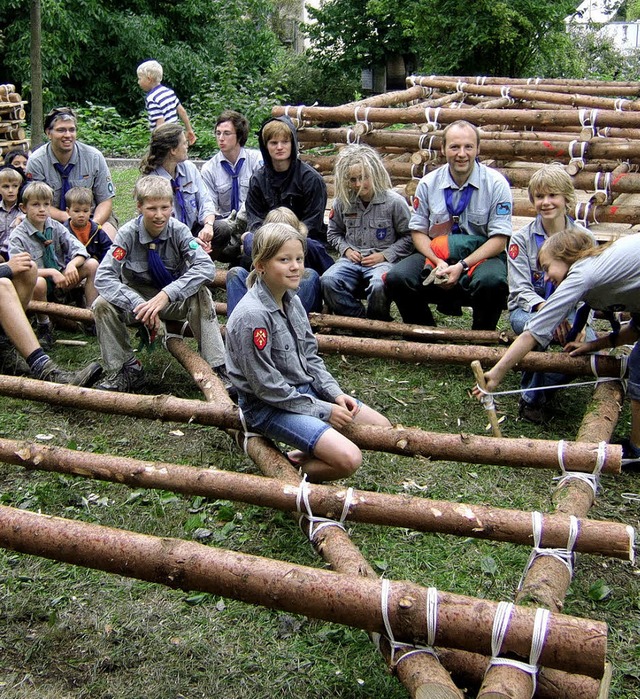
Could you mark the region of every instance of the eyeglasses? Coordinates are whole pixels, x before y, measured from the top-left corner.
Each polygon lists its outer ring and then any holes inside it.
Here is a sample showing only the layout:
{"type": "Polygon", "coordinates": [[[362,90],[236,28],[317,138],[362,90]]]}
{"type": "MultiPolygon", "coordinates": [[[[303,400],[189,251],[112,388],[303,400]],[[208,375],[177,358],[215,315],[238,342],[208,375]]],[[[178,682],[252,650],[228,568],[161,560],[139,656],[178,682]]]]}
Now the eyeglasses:
{"type": "Polygon", "coordinates": [[[235,133],[234,132],[226,131],[217,131],[215,132],[215,136],[216,138],[220,138],[222,137],[227,138],[235,135],[235,133]]]}

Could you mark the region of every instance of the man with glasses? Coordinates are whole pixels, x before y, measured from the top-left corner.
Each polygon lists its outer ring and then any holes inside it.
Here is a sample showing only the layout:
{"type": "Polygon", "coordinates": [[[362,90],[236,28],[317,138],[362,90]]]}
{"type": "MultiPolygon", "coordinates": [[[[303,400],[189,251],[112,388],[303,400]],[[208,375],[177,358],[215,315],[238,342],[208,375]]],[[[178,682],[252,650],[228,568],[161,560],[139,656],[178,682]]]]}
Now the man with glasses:
{"type": "Polygon", "coordinates": [[[26,169],[27,179],[33,181],[45,181],[54,191],[54,199],[50,215],[59,222],[65,223],[69,217],[65,199],[67,191],[73,187],[85,187],[92,190],[94,205],[92,217],[113,240],[117,231],[117,220],[113,213],[113,199],[115,191],[110,172],[103,155],[95,148],[77,140],[77,129],[76,116],[70,108],[60,107],[50,111],[45,118],[44,127],[49,143],[37,149],[29,158],[26,169]]]}

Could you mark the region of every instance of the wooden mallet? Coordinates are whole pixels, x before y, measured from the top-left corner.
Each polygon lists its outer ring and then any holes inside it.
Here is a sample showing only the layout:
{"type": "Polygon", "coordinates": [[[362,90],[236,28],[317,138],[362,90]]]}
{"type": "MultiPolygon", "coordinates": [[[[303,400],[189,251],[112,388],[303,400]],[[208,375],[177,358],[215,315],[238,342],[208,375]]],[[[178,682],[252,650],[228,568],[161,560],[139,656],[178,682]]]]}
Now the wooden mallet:
{"type": "MultiPolygon", "coordinates": [[[[502,436],[498,418],[492,396],[484,395],[483,394],[482,403],[489,416],[491,426],[493,435],[495,437],[501,438],[502,436]]],[[[476,360],[471,362],[471,367],[478,386],[484,391],[486,391],[486,383],[483,370],[480,361],[476,360]]]]}

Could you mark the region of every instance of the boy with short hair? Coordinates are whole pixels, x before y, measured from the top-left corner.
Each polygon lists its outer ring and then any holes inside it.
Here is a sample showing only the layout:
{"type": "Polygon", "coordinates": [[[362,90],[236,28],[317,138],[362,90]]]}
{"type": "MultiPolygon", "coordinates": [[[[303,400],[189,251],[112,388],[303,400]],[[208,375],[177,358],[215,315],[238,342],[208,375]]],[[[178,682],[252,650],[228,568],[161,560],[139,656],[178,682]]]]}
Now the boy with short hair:
{"type": "Polygon", "coordinates": [[[189,145],[193,145],[197,139],[186,111],[180,102],[174,91],[162,84],[163,70],[162,65],[153,59],[144,62],[138,66],[137,71],[138,83],[141,89],[146,93],[145,104],[148,114],[149,126],[151,130],[164,123],[173,123],[178,121],[178,116],[184,124],[189,145]]]}
{"type": "MultiPolygon", "coordinates": [[[[67,229],[64,225],[51,218],[49,214],[53,199],[53,190],[45,182],[33,182],[25,188],[20,206],[25,215],[25,219],[11,231],[9,239],[9,252],[12,257],[21,252],[28,252],[38,268],[38,277],[33,295],[34,300],[45,301],[78,286],[85,280],[84,293],[87,307],[97,298],[94,280],[98,265],[97,261],[90,258],[86,249],[67,229]]],[[[36,333],[44,347],[53,342],[52,330],[48,315],[37,314],[38,327],[36,333]]]]}
{"type": "Polygon", "coordinates": [[[186,225],[172,217],[173,193],[169,180],[155,175],[140,177],[134,189],[139,216],[125,224],[120,230],[109,252],[100,264],[96,278],[99,295],[93,306],[97,335],[108,375],[96,387],[102,390],[134,392],[146,385],[143,367],[133,354],[127,329],[128,325],[143,324],[153,342],[157,335],[165,336],[163,320],[188,321],[197,340],[201,355],[221,378],[226,381],[224,346],[210,293],[205,284],[215,277],[215,266],[186,225]]]}
{"type": "Polygon", "coordinates": [[[73,187],[66,193],[65,200],[67,205],[66,210],[69,216],[68,220],[64,224],[68,229],[85,247],[90,256],[100,262],[104,257],[111,245],[111,240],[99,224],[91,219],[93,193],[89,188],[81,187],[73,187]]]}
{"type": "Polygon", "coordinates": [[[14,222],[20,214],[18,201],[20,188],[23,180],[19,172],[13,168],[9,167],[3,167],[0,171],[0,263],[5,261],[9,258],[8,249],[8,245],[9,235],[13,227],[14,222]]]}
{"type": "Polygon", "coordinates": [[[25,309],[31,299],[37,278],[37,269],[28,252],[21,252],[12,256],[9,261],[0,265],[0,371],[12,374],[31,374],[33,378],[58,383],[82,386],[91,386],[99,377],[102,372],[100,365],[94,362],[83,369],[73,372],[64,371],[57,366],[41,347],[25,314],[25,309]]]}

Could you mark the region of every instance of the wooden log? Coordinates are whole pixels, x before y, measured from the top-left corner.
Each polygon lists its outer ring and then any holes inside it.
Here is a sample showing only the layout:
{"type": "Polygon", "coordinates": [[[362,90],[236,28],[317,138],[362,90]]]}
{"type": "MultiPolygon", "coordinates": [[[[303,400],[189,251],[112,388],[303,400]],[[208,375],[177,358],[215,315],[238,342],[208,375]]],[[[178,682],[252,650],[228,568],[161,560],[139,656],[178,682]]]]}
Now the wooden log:
{"type": "MultiPolygon", "coordinates": [[[[507,110],[493,109],[479,110],[471,108],[450,109],[442,108],[438,113],[438,123],[447,124],[459,119],[466,120],[478,126],[489,124],[504,124],[513,126],[550,127],[582,127],[577,109],[564,109],[555,111],[543,110],[507,110]]],[[[427,123],[428,119],[424,109],[415,107],[394,109],[388,108],[370,108],[369,120],[391,124],[409,123],[416,124],[427,123]]],[[[322,122],[333,121],[346,122],[351,121],[352,111],[343,107],[308,107],[303,105],[300,110],[301,118],[308,122],[322,122]]],[[[640,128],[640,114],[636,111],[618,111],[601,109],[598,113],[598,124],[602,127],[640,128]]],[[[277,106],[272,108],[272,116],[282,116],[289,110],[298,108],[290,106],[277,106]]]]}
{"type": "Polygon", "coordinates": [[[540,100],[560,105],[593,109],[640,111],[640,103],[629,100],[614,99],[605,97],[573,93],[557,93],[549,91],[538,90],[534,88],[515,85],[506,86],[494,85],[483,85],[445,80],[438,78],[429,78],[419,81],[420,85],[436,88],[443,91],[460,91],[471,94],[495,97],[510,97],[529,101],[540,100]]]}
{"type": "MultiPolygon", "coordinates": [[[[640,96],[640,83],[636,81],[608,81],[592,79],[548,78],[522,78],[487,76],[431,76],[432,77],[450,81],[462,81],[470,84],[489,85],[504,85],[533,86],[537,89],[564,92],[568,86],[577,88],[572,92],[580,92],[584,89],[591,87],[597,90],[610,90],[610,94],[617,96],[640,96]]],[[[407,78],[407,85],[422,85],[427,86],[430,76],[423,76],[412,75],[407,78]]],[[[598,93],[584,92],[582,94],[600,94],[598,93]]]]}
{"type": "MultiPolygon", "coordinates": [[[[380,599],[387,602],[390,625],[397,640],[413,644],[426,642],[424,611],[427,605],[427,589],[407,582],[390,582],[388,594],[384,600],[385,582],[271,560],[166,537],[161,538],[0,506],[0,545],[8,549],[149,581],[185,590],[197,590],[310,617],[344,624],[376,633],[386,633],[380,599]]],[[[596,678],[603,676],[606,648],[606,623],[552,613],[540,663],[547,667],[567,669],[596,678]]],[[[497,603],[439,591],[436,642],[443,646],[488,653],[491,645],[491,626],[497,607],[497,603]]],[[[531,646],[535,612],[516,606],[503,644],[504,650],[526,659],[531,646]]]]}
{"type": "Polygon", "coordinates": [[[349,330],[354,333],[368,336],[383,335],[400,335],[418,341],[429,343],[437,342],[485,344],[489,345],[498,344],[510,344],[516,336],[511,332],[505,331],[482,331],[452,328],[441,328],[385,321],[378,321],[362,318],[356,318],[329,314],[311,313],[309,317],[310,323],[315,332],[323,332],[329,329],[349,330]]]}
{"type": "MultiPolygon", "coordinates": [[[[170,463],[151,462],[105,454],[93,454],[57,447],[0,439],[0,461],[32,470],[41,470],[124,484],[133,488],[149,488],[246,503],[293,513],[297,512],[299,487],[281,483],[276,479],[213,469],[202,469],[170,463]]],[[[531,512],[399,495],[354,490],[349,500],[346,521],[401,527],[421,531],[492,540],[532,546],[533,537],[531,512]]],[[[614,522],[581,519],[579,523],[579,533],[575,550],[579,552],[633,560],[633,528],[614,522]]],[[[345,506],[347,492],[344,487],[311,484],[305,487],[312,513],[317,516],[338,519],[345,506]]],[[[569,534],[569,517],[565,515],[544,515],[542,546],[556,548],[565,545],[569,534]]]]}
{"type": "MultiPolygon", "coordinates": [[[[585,220],[585,216],[588,224],[599,223],[614,223],[634,225],[640,223],[640,206],[593,206],[586,202],[580,202],[575,213],[575,219],[581,222],[585,220]]],[[[530,202],[524,199],[516,199],[513,203],[513,216],[535,217],[535,210],[530,202]]]]}
{"type": "MultiPolygon", "coordinates": [[[[493,438],[466,434],[448,434],[429,432],[416,428],[385,428],[352,424],[342,432],[360,447],[408,456],[422,455],[433,460],[445,459],[477,464],[514,465],[533,468],[558,468],[558,441],[518,439],[503,439],[498,442],[493,438]]],[[[159,395],[153,396],[121,393],[116,394],[66,385],[52,384],[25,378],[0,375],[0,395],[80,409],[174,422],[191,422],[239,431],[242,427],[236,410],[223,405],[159,395]]],[[[569,470],[592,473],[597,462],[598,444],[566,442],[564,446],[564,463],[569,470]]],[[[620,472],[622,451],[620,445],[607,444],[602,472],[615,474],[620,472]]]]}

